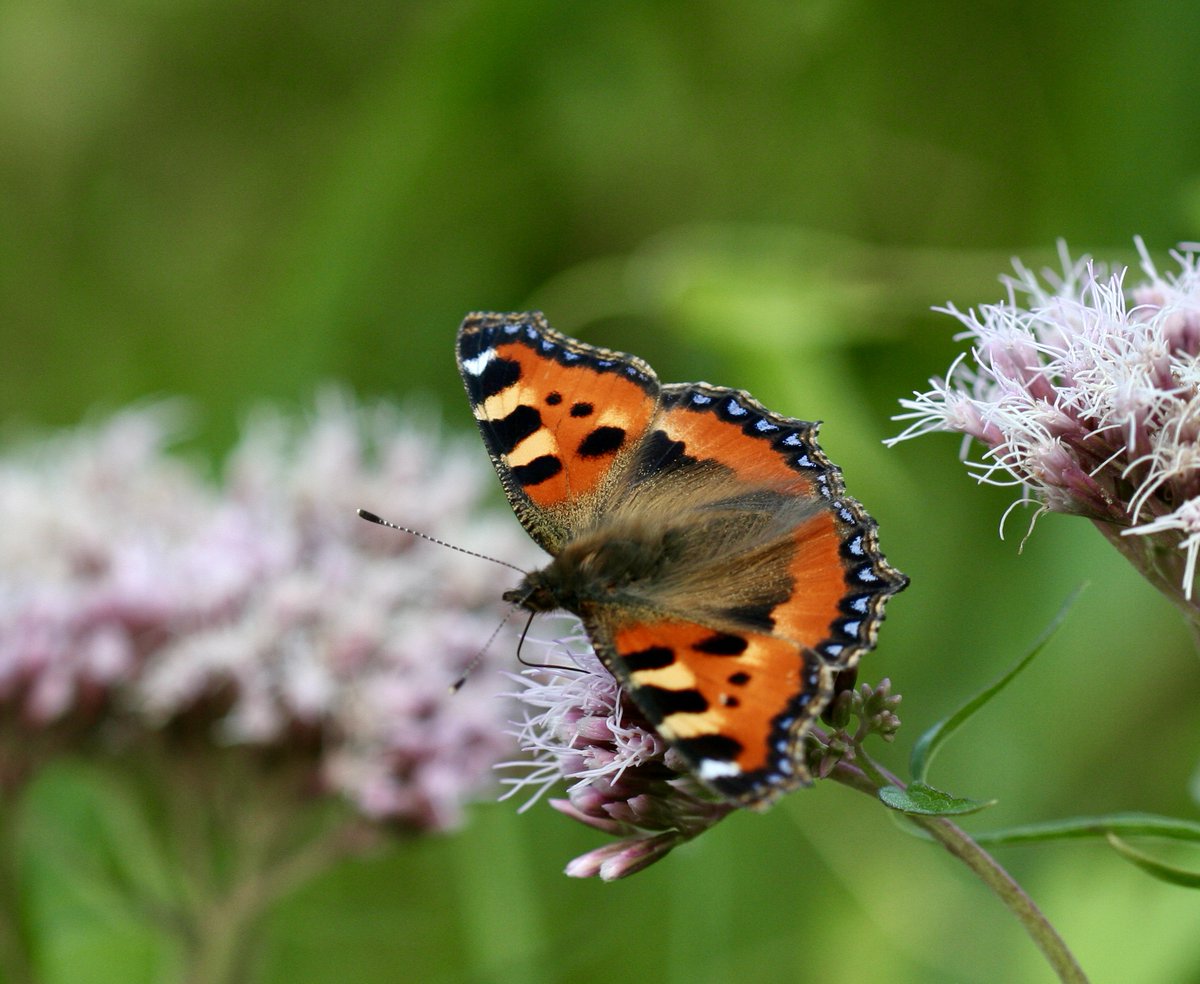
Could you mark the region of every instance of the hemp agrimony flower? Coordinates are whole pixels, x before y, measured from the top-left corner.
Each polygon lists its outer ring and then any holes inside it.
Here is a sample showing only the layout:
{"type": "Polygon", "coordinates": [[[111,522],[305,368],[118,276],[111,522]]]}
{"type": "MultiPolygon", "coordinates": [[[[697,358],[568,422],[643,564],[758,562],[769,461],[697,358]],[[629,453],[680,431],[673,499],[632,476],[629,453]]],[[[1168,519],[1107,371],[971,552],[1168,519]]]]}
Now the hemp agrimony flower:
{"type": "Polygon", "coordinates": [[[1171,254],[1178,269],[1161,275],[1138,240],[1145,281],[1127,290],[1124,269],[1111,271],[1086,257],[1074,262],[1061,250],[1063,272],[1037,276],[1018,262],[1015,276],[1003,278],[1009,297],[964,313],[951,305],[943,309],[967,327],[956,337],[971,344],[942,379],[931,379],[930,389],[900,403],[908,410],[894,419],[912,421],[890,444],[933,431],[956,431],[984,445],[981,459],[966,462],[981,483],[1020,485],[1039,510],[1086,516],[1153,583],[1197,620],[1194,595],[1200,536],[1200,269],[1192,247],[1171,254]]]}
{"type": "Polygon", "coordinates": [[[105,882],[109,871],[179,872],[179,877],[119,878],[107,896],[175,942],[188,980],[248,980],[262,916],[276,900],[337,860],[378,842],[387,830],[442,831],[460,824],[466,803],[493,785],[492,766],[510,745],[493,669],[507,655],[497,646],[460,694],[448,690],[496,626],[494,580],[485,563],[360,521],[356,508],[371,504],[421,528],[517,560],[531,548],[512,524],[482,508],[491,474],[478,456],[389,406],[358,407],[337,393],[327,393],[304,422],[266,411],[250,419],[219,483],[167,448],[175,428],[170,405],[145,406],[0,455],[0,844],[0,979],[32,981],[36,938],[10,929],[35,924],[20,884],[22,788],[58,757],[70,756],[90,774],[111,776],[121,820],[136,814],[155,837],[92,836],[75,851],[47,852],[72,858],[70,877],[105,882]]]}
{"type": "Polygon", "coordinates": [[[251,418],[218,487],[166,449],[173,426],[168,405],[128,410],[105,422],[16,450],[0,459],[0,771],[0,783],[17,781],[39,765],[32,759],[118,733],[136,750],[140,737],[186,722],[212,745],[269,749],[308,761],[313,787],[342,795],[364,815],[419,829],[444,829],[458,824],[465,799],[481,792],[505,746],[505,707],[481,684],[452,696],[447,689],[495,627],[493,578],[484,563],[362,522],[354,510],[374,503],[422,528],[518,559],[528,546],[506,520],[479,508],[491,478],[485,462],[386,406],[358,409],[341,395],[323,395],[306,425],[266,411],[251,418]]]}

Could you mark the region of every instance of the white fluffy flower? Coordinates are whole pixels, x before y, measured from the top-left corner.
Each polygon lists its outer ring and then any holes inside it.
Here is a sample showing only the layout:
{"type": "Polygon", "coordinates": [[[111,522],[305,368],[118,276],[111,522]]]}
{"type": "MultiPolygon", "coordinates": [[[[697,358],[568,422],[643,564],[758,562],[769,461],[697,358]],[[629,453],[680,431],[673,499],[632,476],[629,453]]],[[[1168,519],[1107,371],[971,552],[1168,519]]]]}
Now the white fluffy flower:
{"type": "Polygon", "coordinates": [[[1160,275],[1139,240],[1145,282],[1127,291],[1124,269],[1111,272],[1085,258],[1074,262],[1062,251],[1063,273],[1037,276],[1018,263],[1014,278],[1006,278],[1008,299],[963,313],[951,306],[944,309],[967,327],[957,338],[970,342],[970,352],[959,356],[944,379],[931,380],[930,389],[900,402],[907,412],[895,417],[910,423],[890,444],[933,431],[957,431],[983,444],[983,458],[966,462],[981,482],[1018,484],[1046,510],[1086,515],[1161,588],[1190,604],[1200,540],[1200,271],[1194,246],[1172,253],[1177,270],[1160,275]],[[1119,538],[1142,537],[1141,545],[1122,544],[1119,538]]]}

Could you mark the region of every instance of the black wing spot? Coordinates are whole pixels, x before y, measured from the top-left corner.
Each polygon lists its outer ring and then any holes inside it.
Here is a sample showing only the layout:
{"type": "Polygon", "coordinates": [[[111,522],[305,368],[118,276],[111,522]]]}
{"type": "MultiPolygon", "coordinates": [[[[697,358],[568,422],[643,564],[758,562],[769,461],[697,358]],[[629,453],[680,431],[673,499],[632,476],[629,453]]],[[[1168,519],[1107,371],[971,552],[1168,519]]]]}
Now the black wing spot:
{"type": "Polygon", "coordinates": [[[621,658],[631,672],[659,669],[671,666],[675,659],[674,650],[668,647],[660,646],[652,646],[642,650],[621,655],[621,658]]]}
{"type": "Polygon", "coordinates": [[[709,709],[708,701],[699,690],[689,689],[673,690],[652,685],[637,686],[634,692],[635,699],[653,723],[660,723],[663,719],[678,713],[703,713],[709,709]]]}
{"type": "Polygon", "coordinates": [[[545,399],[546,405],[555,406],[563,402],[563,397],[560,392],[554,391],[546,395],[545,399]]]}
{"type": "Polygon", "coordinates": [[[638,471],[638,479],[643,480],[659,473],[676,468],[695,465],[699,459],[686,453],[686,446],[683,441],[673,440],[662,429],[651,431],[643,440],[638,471]]]}
{"type": "Polygon", "coordinates": [[[736,686],[743,686],[749,683],[751,678],[750,674],[743,671],[738,671],[727,676],[727,682],[736,686]]]}
{"type": "Polygon", "coordinates": [[[497,357],[491,360],[479,376],[467,376],[467,386],[472,404],[478,404],[510,387],[521,378],[521,365],[513,360],[497,357]]]}
{"type": "Polygon", "coordinates": [[[725,633],[717,633],[692,645],[692,649],[705,654],[727,656],[738,656],[748,648],[748,642],[744,637],[725,633]]]}
{"type": "Polygon", "coordinates": [[[776,602],[770,601],[763,603],[732,607],[723,612],[730,619],[739,623],[758,630],[769,631],[775,627],[775,620],[771,614],[776,606],[776,602]]]}
{"type": "Polygon", "coordinates": [[[593,414],[594,410],[593,403],[580,401],[573,404],[570,409],[570,416],[578,418],[587,417],[593,414]]]}
{"type": "Polygon", "coordinates": [[[729,736],[720,734],[709,734],[678,740],[675,744],[679,752],[693,761],[712,759],[732,761],[742,752],[744,747],[741,742],[729,736]]]}
{"type": "Polygon", "coordinates": [[[534,407],[522,403],[505,417],[487,422],[488,429],[499,452],[506,455],[511,453],[521,442],[541,428],[542,420],[540,412],[534,407]]]}
{"type": "Polygon", "coordinates": [[[542,455],[523,465],[514,466],[511,470],[514,477],[523,487],[540,484],[559,474],[563,469],[562,461],[555,455],[542,455]]]}
{"type": "Polygon", "coordinates": [[[587,458],[598,457],[612,454],[621,448],[625,441],[626,432],[623,428],[612,426],[601,426],[590,432],[580,443],[577,450],[580,456],[587,458]]]}

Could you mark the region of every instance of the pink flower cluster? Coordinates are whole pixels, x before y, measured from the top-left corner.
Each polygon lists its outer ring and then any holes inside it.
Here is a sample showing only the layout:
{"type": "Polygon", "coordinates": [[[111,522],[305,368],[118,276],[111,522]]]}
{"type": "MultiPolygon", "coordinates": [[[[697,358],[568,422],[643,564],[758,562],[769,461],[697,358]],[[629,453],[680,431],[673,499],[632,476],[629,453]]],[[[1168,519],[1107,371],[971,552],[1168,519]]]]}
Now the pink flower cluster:
{"type": "Polygon", "coordinates": [[[303,426],[269,411],[253,417],[232,454],[220,489],[204,480],[198,468],[166,452],[179,408],[162,404],[124,411],[106,421],[10,452],[0,460],[0,726],[18,737],[0,747],[20,749],[19,737],[65,726],[94,737],[115,721],[138,728],[160,728],[205,707],[204,725],[215,743],[285,746],[299,734],[317,738],[316,778],[369,816],[436,830],[457,823],[464,800],[488,784],[492,764],[506,749],[508,706],[494,695],[501,686],[488,659],[457,695],[448,689],[496,628],[498,592],[493,565],[360,520],[355,509],[368,507],[418,529],[512,561],[530,560],[531,546],[511,518],[482,508],[495,480],[476,446],[460,447],[387,405],[360,409],[338,393],[326,393],[303,426]]]}
{"type": "Polygon", "coordinates": [[[1015,278],[1007,278],[1008,299],[964,313],[951,306],[944,310],[966,326],[958,338],[971,344],[942,379],[930,380],[930,389],[900,402],[908,411],[895,419],[911,421],[893,443],[933,431],[956,431],[984,446],[981,460],[967,462],[981,482],[1020,485],[1041,509],[1087,516],[1156,584],[1186,607],[1191,604],[1200,549],[1200,264],[1193,248],[1172,253],[1178,270],[1161,275],[1138,240],[1145,281],[1127,291],[1123,271],[1109,272],[1086,258],[1074,262],[1062,251],[1063,272],[1037,276],[1018,263],[1015,278]]]}

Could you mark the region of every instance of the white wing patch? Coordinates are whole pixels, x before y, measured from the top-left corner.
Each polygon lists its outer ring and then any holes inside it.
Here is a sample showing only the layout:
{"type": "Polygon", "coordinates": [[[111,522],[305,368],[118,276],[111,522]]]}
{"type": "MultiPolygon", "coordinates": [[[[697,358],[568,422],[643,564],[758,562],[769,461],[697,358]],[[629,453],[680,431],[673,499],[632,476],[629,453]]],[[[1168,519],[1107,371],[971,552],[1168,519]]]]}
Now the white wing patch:
{"type": "Polygon", "coordinates": [[[490,348],[480,352],[476,357],[462,360],[462,366],[464,370],[471,375],[477,377],[481,375],[489,364],[496,358],[496,352],[495,348],[490,348]]]}
{"type": "Polygon", "coordinates": [[[710,781],[722,778],[737,777],[742,771],[738,764],[733,761],[706,758],[699,761],[698,776],[703,780],[710,781]]]}

